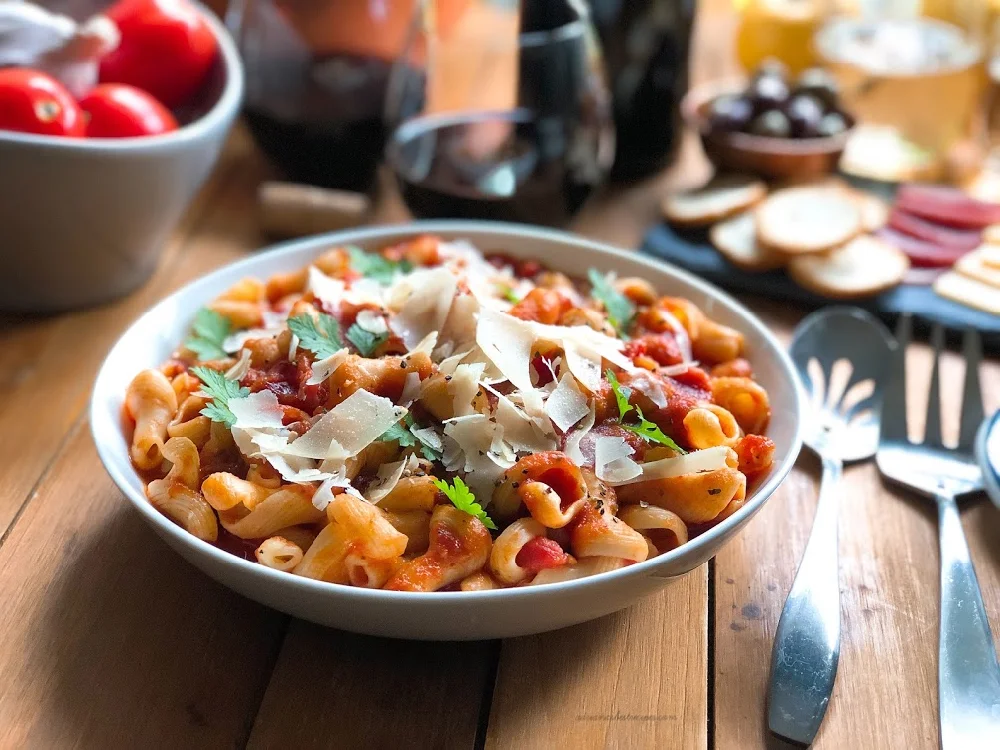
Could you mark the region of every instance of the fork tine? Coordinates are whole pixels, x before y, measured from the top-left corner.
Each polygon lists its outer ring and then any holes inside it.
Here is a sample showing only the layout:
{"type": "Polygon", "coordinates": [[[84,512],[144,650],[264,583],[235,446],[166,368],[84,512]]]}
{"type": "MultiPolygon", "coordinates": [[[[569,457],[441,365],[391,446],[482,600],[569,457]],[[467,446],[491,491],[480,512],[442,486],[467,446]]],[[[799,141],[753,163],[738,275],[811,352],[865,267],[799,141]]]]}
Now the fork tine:
{"type": "Polygon", "coordinates": [[[984,418],[984,411],[980,385],[979,367],[982,356],[980,335],[973,329],[967,329],[963,337],[963,353],[966,363],[966,369],[961,412],[960,433],[958,447],[964,450],[972,450],[978,429],[984,418]]]}
{"type": "Polygon", "coordinates": [[[904,314],[899,317],[895,333],[897,345],[892,357],[883,399],[880,426],[880,441],[900,440],[905,442],[908,438],[906,404],[906,351],[911,339],[912,322],[910,316],[904,314]]]}
{"type": "Polygon", "coordinates": [[[941,427],[940,388],[940,360],[944,342],[944,328],[939,324],[935,324],[931,333],[931,343],[934,357],[928,396],[924,444],[933,447],[938,447],[942,446],[941,427]]]}

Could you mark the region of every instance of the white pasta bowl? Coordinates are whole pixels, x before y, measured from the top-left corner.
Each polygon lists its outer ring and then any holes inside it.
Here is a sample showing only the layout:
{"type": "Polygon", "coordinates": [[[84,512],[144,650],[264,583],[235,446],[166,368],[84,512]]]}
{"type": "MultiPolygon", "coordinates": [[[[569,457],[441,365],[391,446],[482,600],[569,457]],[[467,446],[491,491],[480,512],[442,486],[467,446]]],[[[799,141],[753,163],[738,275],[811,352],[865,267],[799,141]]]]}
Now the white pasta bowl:
{"type": "Polygon", "coordinates": [[[729,296],[692,275],[652,260],[566,233],[521,226],[467,221],[437,221],[347,231],[284,244],[213,272],[170,295],[138,319],[115,344],[98,374],[91,403],[91,426],[98,452],[109,474],[144,519],[180,555],[213,578],[245,596],[282,611],[324,625],[372,635],[429,640],[470,640],[509,637],[548,631],[587,621],[623,609],[708,561],[751,520],[788,473],[801,447],[801,391],[789,357],[761,321],[729,296]],[[751,493],[742,509],[680,548],[641,563],[594,576],[554,584],[474,592],[415,593],[364,589],[327,583],[285,573],[239,558],[191,535],[155,510],[145,497],[143,480],[130,463],[128,444],[121,419],[125,390],[135,373],[158,366],[187,334],[195,311],[245,276],[263,277],[300,268],[330,245],[353,244],[374,250],[425,232],[451,239],[467,239],[484,251],[502,251],[518,257],[535,258],[550,267],[579,277],[589,268],[647,278],[661,293],[689,298],[717,321],[743,332],[757,381],[769,391],[773,414],[767,433],[777,446],[772,471],[751,493]]]}

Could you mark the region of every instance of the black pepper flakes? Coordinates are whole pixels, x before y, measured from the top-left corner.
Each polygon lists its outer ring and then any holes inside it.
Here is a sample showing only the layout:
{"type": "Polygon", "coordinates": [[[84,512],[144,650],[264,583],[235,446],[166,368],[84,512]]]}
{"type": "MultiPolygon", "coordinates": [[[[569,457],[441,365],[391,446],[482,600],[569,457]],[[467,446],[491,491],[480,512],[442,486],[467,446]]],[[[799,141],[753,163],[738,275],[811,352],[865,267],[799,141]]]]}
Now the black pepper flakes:
{"type": "Polygon", "coordinates": [[[444,378],[446,382],[450,382],[452,380],[452,376],[450,375],[446,375],[445,378],[444,378]]]}
{"type": "Polygon", "coordinates": [[[515,481],[511,485],[512,489],[518,489],[520,485],[520,483],[515,481]]]}
{"type": "Polygon", "coordinates": [[[721,488],[713,488],[708,490],[708,494],[711,495],[717,495],[721,493],[722,492],[721,488]]]}

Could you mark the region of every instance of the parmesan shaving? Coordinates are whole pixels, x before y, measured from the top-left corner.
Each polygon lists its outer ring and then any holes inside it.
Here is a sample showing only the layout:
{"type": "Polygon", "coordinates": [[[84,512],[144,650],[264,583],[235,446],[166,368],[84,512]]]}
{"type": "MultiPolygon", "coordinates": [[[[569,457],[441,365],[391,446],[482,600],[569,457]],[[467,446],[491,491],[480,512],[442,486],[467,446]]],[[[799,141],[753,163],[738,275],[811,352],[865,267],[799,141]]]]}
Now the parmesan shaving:
{"type": "Polygon", "coordinates": [[[391,321],[391,327],[402,339],[408,350],[415,348],[424,338],[432,332],[441,330],[447,318],[457,291],[457,280],[451,272],[444,268],[419,269],[404,277],[394,286],[390,293],[393,303],[399,305],[396,314],[391,321]],[[404,300],[400,306],[399,299],[404,300]]]}
{"type": "Polygon", "coordinates": [[[718,446],[639,465],[642,473],[631,479],[610,481],[614,485],[628,484],[669,478],[688,474],[718,470],[728,466],[727,459],[731,449],[725,446],[718,446]]]}
{"type": "Polygon", "coordinates": [[[269,327],[245,329],[231,334],[224,339],[222,343],[222,349],[227,353],[234,353],[239,351],[244,346],[246,342],[257,339],[275,338],[285,330],[283,323],[280,327],[269,327]]]}
{"type": "Polygon", "coordinates": [[[502,429],[503,438],[515,451],[530,453],[548,451],[556,448],[556,442],[554,438],[545,436],[535,423],[527,414],[516,407],[507,397],[499,395],[497,407],[494,416],[496,422],[502,429]]]}
{"type": "Polygon", "coordinates": [[[431,355],[437,343],[438,337],[438,331],[432,331],[423,339],[409,352],[410,354],[423,353],[429,356],[431,355]]]}
{"type": "Polygon", "coordinates": [[[588,398],[580,391],[574,376],[567,371],[558,381],[558,385],[545,402],[544,412],[562,432],[566,432],[589,413],[588,398]]]}
{"type": "Polygon", "coordinates": [[[400,399],[400,404],[405,407],[408,407],[419,398],[421,387],[421,381],[418,372],[411,372],[406,375],[400,399]]]}
{"type": "Polygon", "coordinates": [[[342,348],[328,357],[313,363],[311,376],[306,381],[306,385],[316,385],[325,382],[346,360],[349,356],[349,350],[346,348],[342,348]]]}
{"type": "Polygon", "coordinates": [[[692,360],[687,362],[683,362],[678,364],[663,367],[658,370],[659,374],[664,376],[671,377],[682,374],[699,365],[698,360],[692,360]]]}
{"type": "Polygon", "coordinates": [[[357,325],[364,330],[376,335],[380,335],[388,333],[388,327],[382,314],[369,309],[363,309],[358,314],[356,318],[357,325]]]}
{"type": "Polygon", "coordinates": [[[224,373],[224,377],[229,380],[240,381],[249,373],[251,362],[251,350],[242,348],[239,360],[224,373]]]}
{"type": "Polygon", "coordinates": [[[569,459],[579,466],[584,466],[587,462],[580,447],[582,439],[594,428],[596,420],[596,409],[595,405],[591,404],[589,413],[584,420],[566,439],[563,451],[569,459]]]}
{"type": "Polygon", "coordinates": [[[265,389],[242,398],[231,398],[227,406],[236,419],[234,426],[243,429],[253,429],[284,428],[283,421],[284,412],[274,393],[265,389]]]}
{"type": "Polygon", "coordinates": [[[634,450],[621,436],[599,436],[594,440],[595,456],[595,473],[598,478],[611,483],[622,483],[641,475],[643,471],[638,464],[629,457],[634,454],[634,450]]]}
{"type": "Polygon", "coordinates": [[[311,292],[315,297],[332,309],[339,309],[342,300],[346,289],[344,282],[326,275],[318,268],[314,266],[309,266],[308,273],[307,291],[311,292]]]}
{"type": "Polygon", "coordinates": [[[661,384],[655,380],[652,376],[646,373],[639,373],[632,377],[629,383],[630,387],[649,398],[658,408],[664,408],[667,404],[667,399],[661,384]]]}
{"type": "Polygon", "coordinates": [[[531,351],[534,340],[534,332],[529,323],[491,309],[481,309],[476,332],[476,342],[482,350],[508,381],[521,390],[529,390],[533,388],[530,376],[530,363],[531,351]]]}
{"type": "Polygon", "coordinates": [[[411,433],[422,443],[432,449],[440,452],[443,447],[443,442],[441,436],[430,426],[425,428],[411,428],[411,433]]]}
{"type": "Polygon", "coordinates": [[[685,362],[693,360],[691,340],[689,335],[686,329],[680,321],[671,313],[659,307],[658,311],[662,316],[671,326],[685,362]]]}
{"type": "Polygon", "coordinates": [[[375,505],[389,494],[395,487],[410,463],[411,460],[415,462],[415,457],[411,454],[408,458],[393,463],[383,464],[379,469],[376,477],[369,486],[364,498],[375,505]]]}
{"type": "Polygon", "coordinates": [[[480,380],[486,366],[482,363],[458,365],[446,387],[453,398],[453,407],[455,416],[462,416],[475,413],[473,402],[480,389],[480,380]]]}
{"type": "Polygon", "coordinates": [[[467,350],[447,357],[440,362],[438,368],[441,373],[445,375],[453,375],[456,368],[471,352],[471,350],[467,350]]]}
{"type": "Polygon", "coordinates": [[[288,445],[284,454],[316,459],[335,459],[353,456],[375,441],[408,412],[405,408],[397,407],[389,399],[371,394],[363,390],[358,390],[315,422],[309,431],[288,445]]]}

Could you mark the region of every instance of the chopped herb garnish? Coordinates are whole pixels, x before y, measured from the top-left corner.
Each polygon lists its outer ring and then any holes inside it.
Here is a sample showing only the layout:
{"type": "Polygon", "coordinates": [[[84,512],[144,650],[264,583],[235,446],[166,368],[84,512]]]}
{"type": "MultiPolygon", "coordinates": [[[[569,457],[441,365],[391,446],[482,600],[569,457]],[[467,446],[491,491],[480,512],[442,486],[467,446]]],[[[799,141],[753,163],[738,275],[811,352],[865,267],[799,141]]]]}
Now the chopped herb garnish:
{"type": "Polygon", "coordinates": [[[397,441],[401,448],[417,446],[424,457],[429,461],[435,461],[441,459],[441,452],[426,442],[423,437],[412,432],[412,428],[416,426],[412,414],[408,413],[401,422],[395,424],[379,437],[379,441],[397,441]]]}
{"type": "Polygon", "coordinates": [[[442,479],[435,479],[434,483],[440,491],[444,493],[456,508],[479,519],[487,529],[496,530],[497,528],[495,524],[476,500],[475,496],[461,478],[455,477],[452,486],[442,479]]]}
{"type": "Polygon", "coordinates": [[[192,329],[193,335],[185,342],[184,346],[196,354],[200,361],[205,361],[225,358],[227,355],[222,346],[225,339],[230,333],[231,327],[229,320],[224,316],[215,311],[208,308],[202,308],[196,313],[192,329]]]}
{"type": "Polygon", "coordinates": [[[515,292],[514,289],[508,286],[504,286],[502,290],[502,295],[504,299],[513,304],[518,304],[521,300],[515,292]]]}
{"type": "Polygon", "coordinates": [[[349,254],[351,268],[355,271],[382,284],[390,285],[397,273],[406,273],[412,270],[412,264],[407,261],[394,262],[377,253],[369,253],[356,246],[347,246],[346,249],[349,254]]]}
{"type": "Polygon", "coordinates": [[[343,345],[341,336],[340,327],[336,319],[326,313],[319,313],[314,316],[310,314],[297,315],[288,319],[289,330],[299,339],[299,345],[309,350],[320,359],[325,359],[341,349],[343,345]]]}
{"type": "Polygon", "coordinates": [[[594,269],[589,269],[588,278],[592,286],[591,296],[602,303],[608,316],[608,320],[620,336],[625,337],[635,314],[635,307],[629,299],[616,290],[609,279],[594,269]]]}
{"type": "Polygon", "coordinates": [[[200,379],[202,383],[201,390],[212,398],[212,402],[207,405],[200,413],[205,416],[230,428],[236,423],[236,417],[229,408],[229,401],[234,398],[244,398],[250,394],[250,389],[240,386],[238,381],[227,379],[221,372],[205,367],[192,367],[190,372],[200,379]]]}
{"type": "Polygon", "coordinates": [[[388,333],[375,334],[365,329],[355,323],[347,331],[346,338],[358,349],[362,356],[369,357],[373,354],[378,347],[388,339],[388,333]]]}
{"type": "Polygon", "coordinates": [[[668,436],[654,423],[646,419],[640,407],[631,405],[629,401],[631,394],[631,389],[620,384],[612,370],[608,369],[606,373],[606,377],[615,395],[619,411],[619,422],[623,428],[641,437],[647,441],[663,445],[681,454],[687,453],[675,441],[668,436]],[[638,419],[638,423],[625,423],[625,417],[635,410],[638,419]]]}

